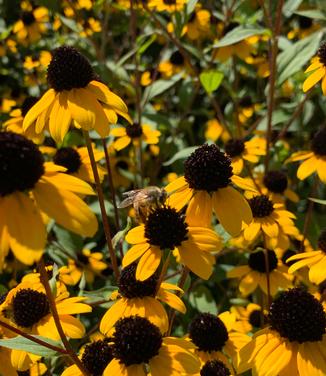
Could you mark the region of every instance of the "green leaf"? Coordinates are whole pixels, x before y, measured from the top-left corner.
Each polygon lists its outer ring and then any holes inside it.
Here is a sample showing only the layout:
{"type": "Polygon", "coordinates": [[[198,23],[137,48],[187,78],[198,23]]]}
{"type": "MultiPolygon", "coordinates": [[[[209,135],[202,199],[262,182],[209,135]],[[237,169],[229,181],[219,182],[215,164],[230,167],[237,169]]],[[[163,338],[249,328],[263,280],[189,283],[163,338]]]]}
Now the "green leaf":
{"type": "Polygon", "coordinates": [[[212,295],[210,291],[207,287],[203,285],[199,285],[195,290],[193,290],[189,297],[189,300],[190,304],[194,306],[198,311],[202,312],[206,312],[214,314],[216,314],[217,310],[217,307],[212,295]]]}
{"type": "MultiPolygon", "coordinates": [[[[26,351],[33,354],[46,357],[52,357],[59,353],[53,350],[36,343],[22,336],[18,336],[13,338],[0,340],[0,346],[6,347],[6,348],[26,351]]],[[[31,336],[38,339],[39,339],[49,344],[63,349],[62,343],[57,341],[40,336],[36,335],[31,336]]]]}
{"type": "Polygon", "coordinates": [[[290,17],[300,5],[301,4],[303,0],[287,0],[285,4],[282,11],[283,11],[283,13],[286,17],[290,17]]]}
{"type": "Polygon", "coordinates": [[[318,198],[312,198],[310,197],[308,198],[309,200],[322,205],[326,205],[326,200],[316,199],[318,198]]]}
{"type": "Polygon", "coordinates": [[[320,44],[323,33],[319,31],[295,43],[291,46],[282,52],[278,57],[277,61],[279,76],[278,75],[277,85],[280,85],[290,77],[297,72],[302,70],[303,66],[307,63],[316,52],[320,44]]]}
{"type": "Polygon", "coordinates": [[[114,248],[116,248],[120,241],[121,242],[123,240],[127,232],[131,229],[132,225],[132,223],[130,217],[127,218],[127,223],[125,228],[117,232],[112,239],[112,243],[114,248]]]}
{"type": "Polygon", "coordinates": [[[146,87],[146,88],[144,92],[142,103],[143,101],[143,107],[145,101],[150,101],[150,100],[166,91],[176,84],[182,77],[182,75],[178,74],[169,79],[170,80],[159,80],[155,81],[152,85],[146,87]]]}
{"type": "Polygon", "coordinates": [[[191,146],[193,147],[188,147],[181,150],[175,154],[172,158],[167,161],[163,163],[163,166],[168,166],[172,164],[176,161],[180,159],[184,159],[188,157],[198,146],[191,146]]]}
{"type": "Polygon", "coordinates": [[[58,240],[59,244],[63,246],[62,247],[68,251],[72,251],[76,252],[81,250],[83,246],[83,238],[80,236],[76,234],[72,233],[56,224],[54,227],[54,231],[58,240]]]}
{"type": "Polygon", "coordinates": [[[245,39],[254,35],[259,35],[263,34],[268,33],[267,29],[256,28],[250,27],[238,26],[225,35],[219,42],[213,45],[213,48],[218,48],[223,47],[237,43],[245,39]]]}
{"type": "Polygon", "coordinates": [[[202,85],[209,95],[213,92],[218,89],[218,88],[221,84],[224,77],[224,74],[221,72],[212,70],[210,71],[202,72],[200,75],[200,81],[202,85]]]}
{"type": "Polygon", "coordinates": [[[294,13],[299,15],[302,16],[314,19],[322,20],[326,20],[326,15],[318,9],[313,9],[309,10],[305,10],[299,11],[294,12],[294,13]]]}
{"type": "Polygon", "coordinates": [[[142,55],[153,42],[157,39],[157,35],[156,34],[152,34],[151,37],[140,46],[137,52],[138,52],[139,55],[142,55]]]}
{"type": "Polygon", "coordinates": [[[70,19],[63,16],[59,14],[58,15],[59,17],[61,22],[70,29],[75,32],[78,33],[82,30],[81,29],[73,19],[70,19]]]}

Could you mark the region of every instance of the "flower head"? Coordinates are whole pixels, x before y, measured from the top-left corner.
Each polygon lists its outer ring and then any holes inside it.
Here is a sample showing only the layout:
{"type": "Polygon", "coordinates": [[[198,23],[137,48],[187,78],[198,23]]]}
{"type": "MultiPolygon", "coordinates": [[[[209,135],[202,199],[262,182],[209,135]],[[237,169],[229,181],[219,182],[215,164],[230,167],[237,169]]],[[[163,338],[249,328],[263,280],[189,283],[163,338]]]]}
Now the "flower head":
{"type": "Polygon", "coordinates": [[[78,51],[74,47],[63,46],[53,50],[52,59],[48,67],[47,79],[51,88],[43,96],[30,110],[24,119],[23,127],[25,132],[31,126],[38,135],[47,127],[52,137],[58,142],[61,143],[73,120],[76,127],[86,130],[94,129],[99,133],[101,137],[106,137],[109,133],[109,125],[117,122],[118,114],[124,117],[131,122],[126,105],[120,98],[112,92],[102,83],[98,80],[88,60],[78,51]]]}

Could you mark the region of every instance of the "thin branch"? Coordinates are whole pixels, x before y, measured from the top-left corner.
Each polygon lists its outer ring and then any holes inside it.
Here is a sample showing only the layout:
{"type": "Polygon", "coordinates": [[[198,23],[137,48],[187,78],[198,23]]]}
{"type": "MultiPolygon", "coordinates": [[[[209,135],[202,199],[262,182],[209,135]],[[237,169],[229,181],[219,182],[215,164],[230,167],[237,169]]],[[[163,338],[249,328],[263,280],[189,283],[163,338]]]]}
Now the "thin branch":
{"type": "Polygon", "coordinates": [[[69,356],[74,363],[79,369],[83,375],[90,376],[89,372],[85,368],[81,361],[76,354],[70,344],[63,330],[56,306],[55,300],[52,293],[51,288],[49,284],[48,276],[44,262],[42,257],[38,264],[39,266],[40,278],[43,285],[45,289],[47,298],[49,303],[50,310],[52,314],[55,324],[56,328],[58,332],[62,342],[69,356]]]}
{"type": "Polygon", "coordinates": [[[120,273],[118,267],[117,260],[112,241],[110,226],[107,215],[105,205],[103,190],[101,185],[96,163],[92,146],[90,138],[87,131],[83,130],[83,134],[86,141],[86,144],[93,172],[98,197],[103,225],[103,229],[105,234],[106,239],[113,270],[116,278],[118,280],[120,273]]]}
{"type": "Polygon", "coordinates": [[[68,352],[64,349],[51,344],[44,341],[31,335],[24,332],[14,327],[7,323],[0,320],[0,326],[1,326],[29,340],[42,346],[50,349],[59,353],[66,355],[68,355],[68,352]]]}

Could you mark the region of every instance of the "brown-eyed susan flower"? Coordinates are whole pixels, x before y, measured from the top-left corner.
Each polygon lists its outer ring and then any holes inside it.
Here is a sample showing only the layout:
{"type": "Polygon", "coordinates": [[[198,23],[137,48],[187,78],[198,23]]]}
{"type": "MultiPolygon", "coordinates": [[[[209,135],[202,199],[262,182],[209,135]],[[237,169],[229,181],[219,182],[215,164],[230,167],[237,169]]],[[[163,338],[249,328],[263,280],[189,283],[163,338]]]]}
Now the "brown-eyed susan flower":
{"type": "Polygon", "coordinates": [[[200,370],[200,373],[196,374],[196,376],[214,376],[216,375],[221,376],[225,376],[234,375],[234,373],[231,366],[219,360],[215,359],[213,360],[209,360],[203,364],[200,370]]]}
{"type": "MultiPolygon", "coordinates": [[[[82,348],[80,352],[80,358],[83,365],[88,372],[93,376],[98,376],[103,375],[103,373],[108,364],[113,360],[112,347],[109,343],[108,339],[103,338],[93,341],[82,348]]],[[[76,365],[72,365],[64,370],[61,376],[83,376],[83,374],[80,370],[76,365]]]]}
{"type": "Polygon", "coordinates": [[[277,246],[286,249],[289,247],[289,243],[288,236],[298,236],[299,234],[298,230],[295,226],[293,220],[296,218],[294,214],[286,210],[283,205],[274,203],[265,195],[257,195],[248,200],[248,201],[252,211],[253,219],[251,223],[246,226],[243,231],[243,235],[244,239],[251,243],[257,239],[259,235],[262,235],[268,246],[271,250],[277,246]]]}
{"type": "Polygon", "coordinates": [[[177,12],[182,10],[187,2],[186,0],[149,0],[149,7],[151,7],[158,11],[166,11],[172,13],[177,12]]]}
{"type": "Polygon", "coordinates": [[[227,311],[217,316],[210,313],[199,313],[191,322],[189,326],[189,338],[196,347],[195,353],[200,359],[202,366],[208,361],[218,360],[223,362],[225,364],[229,365],[230,369],[236,365],[238,351],[246,344],[250,341],[250,337],[243,333],[238,332],[234,330],[233,325],[235,323],[236,319],[235,315],[227,311]]]}
{"type": "Polygon", "coordinates": [[[314,86],[321,80],[321,85],[323,94],[326,95],[326,43],[323,43],[318,50],[317,55],[312,59],[311,63],[307,69],[306,69],[305,73],[311,73],[306,79],[303,84],[303,91],[306,92],[314,86]]]}
{"type": "Polygon", "coordinates": [[[123,149],[132,143],[132,144],[137,146],[142,142],[149,145],[153,145],[158,143],[161,132],[157,130],[152,129],[151,125],[145,124],[140,125],[135,123],[124,127],[118,127],[111,129],[110,134],[116,138],[113,142],[113,146],[115,150],[119,151],[123,149]]]}
{"type": "Polygon", "coordinates": [[[241,173],[243,169],[245,161],[253,163],[258,163],[261,156],[266,154],[266,140],[262,138],[258,137],[253,137],[250,141],[245,141],[242,139],[237,139],[233,138],[228,140],[225,145],[225,150],[226,154],[230,157],[232,162],[231,165],[233,169],[233,174],[237,175],[241,173]]]}
{"type": "Polygon", "coordinates": [[[44,7],[34,7],[26,1],[22,2],[22,6],[23,4],[21,15],[19,20],[14,24],[13,28],[13,32],[16,36],[19,42],[24,44],[28,44],[33,43],[40,39],[42,35],[46,32],[47,28],[47,23],[49,20],[48,8],[44,7]]]}
{"type": "Polygon", "coordinates": [[[292,162],[304,160],[299,167],[297,171],[297,177],[301,180],[305,179],[316,172],[320,180],[324,183],[326,183],[326,127],[323,127],[315,134],[311,142],[311,151],[301,151],[293,154],[286,162],[292,162]]]}
{"type": "Polygon", "coordinates": [[[168,290],[175,290],[183,292],[178,286],[168,283],[162,281],[158,287],[159,273],[157,271],[150,277],[143,281],[136,280],[136,271],[137,265],[134,263],[122,269],[118,285],[119,289],[111,295],[111,299],[115,300],[114,304],[112,305],[102,318],[100,325],[100,331],[108,337],[114,325],[120,318],[136,315],[146,318],[159,327],[162,333],[168,332],[169,322],[166,311],[161,303],[164,302],[173,308],[183,313],[186,313],[186,307],[180,298],[168,290]]]}
{"type": "Polygon", "coordinates": [[[100,136],[104,137],[108,136],[110,129],[108,125],[116,123],[119,115],[131,122],[127,107],[120,97],[115,94],[104,84],[96,79],[96,76],[88,60],[73,47],[63,46],[53,50],[52,59],[48,67],[47,78],[50,88],[41,98],[29,111],[25,116],[23,126],[25,131],[30,127],[35,128],[35,133],[41,133],[46,127],[55,141],[61,142],[68,131],[73,120],[76,128],[81,128],[87,131],[95,129],[100,136]]]}
{"type": "Polygon", "coordinates": [[[250,96],[246,96],[242,98],[241,98],[238,103],[239,106],[238,111],[239,111],[238,115],[238,119],[241,124],[244,124],[250,119],[254,116],[255,112],[259,110],[260,109],[260,105],[256,103],[253,103],[252,99],[250,96]]]}
{"type": "Polygon", "coordinates": [[[152,376],[178,376],[182,374],[190,375],[198,373],[200,365],[198,358],[193,353],[193,345],[186,340],[172,337],[163,337],[159,328],[144,317],[135,316],[131,316],[120,319],[115,325],[114,333],[110,339],[110,343],[113,350],[113,359],[105,369],[102,376],[108,376],[112,375],[121,376],[146,376],[146,368],[152,376]]]}
{"type": "Polygon", "coordinates": [[[270,294],[274,296],[278,291],[278,289],[286,289],[291,287],[293,277],[288,274],[288,269],[277,257],[273,250],[258,250],[249,254],[248,263],[247,265],[238,266],[232,269],[228,273],[228,278],[240,278],[239,290],[242,296],[247,296],[254,292],[258,287],[266,294],[268,294],[267,279],[267,271],[268,273],[270,294]],[[265,253],[267,251],[268,265],[268,272],[266,264],[265,253]]]}
{"type": "Polygon", "coordinates": [[[222,142],[227,142],[230,138],[231,137],[228,132],[222,124],[216,119],[212,119],[207,121],[206,125],[205,136],[206,140],[212,141],[215,142],[220,138],[224,141],[222,142]]]}
{"type": "Polygon", "coordinates": [[[195,274],[204,279],[208,279],[212,273],[215,260],[214,254],[220,250],[222,245],[221,240],[217,234],[211,229],[204,227],[192,226],[191,222],[187,222],[187,218],[175,209],[168,206],[163,206],[152,210],[146,219],[145,223],[130,230],[126,236],[126,241],[132,245],[122,260],[123,267],[127,266],[139,259],[136,270],[136,279],[141,281],[145,280],[155,273],[160,264],[162,258],[163,252],[170,250],[176,252],[181,264],[185,265],[195,274]]]}
{"type": "Polygon", "coordinates": [[[209,36],[211,25],[211,13],[206,9],[202,9],[199,5],[191,15],[186,26],[186,33],[188,38],[192,40],[197,40],[201,38],[206,38],[209,36]]]}
{"type": "Polygon", "coordinates": [[[78,195],[93,195],[93,190],[89,185],[81,180],[63,173],[64,168],[50,163],[44,163],[43,155],[34,143],[21,135],[5,131],[0,133],[0,238],[0,247],[1,253],[7,254],[10,248],[18,260],[28,265],[32,264],[40,259],[46,243],[46,229],[43,214],[54,219],[57,223],[71,231],[84,236],[93,236],[97,230],[97,218],[78,195]]]}
{"type": "Polygon", "coordinates": [[[305,267],[309,267],[309,279],[312,283],[319,284],[323,282],[326,278],[326,230],[323,230],[318,239],[318,250],[314,251],[300,253],[292,256],[286,260],[292,263],[289,269],[289,273],[292,273],[299,269],[305,267]]]}
{"type": "Polygon", "coordinates": [[[100,252],[92,252],[88,249],[85,248],[80,252],[76,254],[76,259],[68,259],[68,264],[64,266],[59,269],[59,277],[61,281],[68,285],[75,285],[79,282],[84,272],[86,282],[90,284],[94,282],[96,275],[100,275],[108,266],[103,260],[103,254],[100,252]]]}
{"type": "Polygon", "coordinates": [[[165,188],[167,192],[171,194],[169,201],[170,205],[180,210],[188,203],[187,215],[196,226],[209,226],[211,222],[212,212],[214,211],[219,221],[226,231],[235,236],[239,234],[242,228],[244,223],[249,224],[252,220],[252,215],[250,207],[246,199],[235,189],[231,185],[232,182],[240,186],[242,183],[242,179],[234,174],[231,165],[231,161],[215,144],[209,145],[206,144],[196,149],[187,159],[184,164],[185,174],[171,183],[165,188]]]}
{"type": "Polygon", "coordinates": [[[100,21],[92,17],[89,17],[81,23],[82,31],[80,34],[81,37],[86,38],[91,36],[95,33],[97,33],[101,31],[101,25],[100,21]]]}
{"type": "MultiPolygon", "coordinates": [[[[290,201],[297,202],[299,201],[299,197],[289,186],[289,181],[285,172],[281,170],[269,170],[264,174],[259,172],[254,176],[255,182],[253,186],[257,185],[259,188],[261,193],[266,195],[275,203],[284,203],[286,198],[290,200],[290,201]]],[[[252,198],[255,194],[251,191],[247,191],[244,195],[248,198],[252,198]]]]}
{"type": "Polygon", "coordinates": [[[326,317],[322,304],[309,293],[298,288],[294,288],[280,294],[271,305],[268,317],[269,327],[257,332],[253,337],[252,341],[241,349],[239,355],[240,363],[238,369],[239,374],[240,373],[252,368],[254,374],[261,376],[275,375],[286,376],[291,376],[295,375],[304,376],[312,376],[310,375],[322,376],[326,374],[326,337],[325,333],[326,317]]]}
{"type": "Polygon", "coordinates": [[[26,114],[29,110],[39,99],[35,97],[30,96],[25,98],[22,104],[21,108],[16,108],[10,112],[10,119],[3,123],[3,127],[7,130],[18,134],[22,134],[29,139],[31,139],[34,143],[39,144],[43,142],[44,136],[43,134],[36,134],[34,129],[30,128],[25,132],[23,130],[23,120],[26,114]]]}
{"type": "MultiPolygon", "coordinates": [[[[42,283],[32,283],[27,281],[21,283],[16,287],[9,291],[0,307],[1,315],[11,322],[21,330],[29,334],[39,335],[56,340],[60,339],[52,314],[50,312],[50,306],[42,283]]],[[[70,338],[81,338],[85,333],[85,328],[81,321],[73,316],[77,314],[91,312],[92,308],[83,302],[85,297],[70,297],[67,291],[63,293],[56,293],[55,302],[61,324],[65,335],[70,338]]],[[[20,369],[22,364],[27,360],[28,352],[20,350],[16,350],[11,356],[12,363],[16,369],[20,369]]]]}
{"type": "Polygon", "coordinates": [[[253,303],[249,303],[246,307],[240,306],[232,306],[229,311],[236,316],[236,321],[233,326],[234,330],[244,333],[252,332],[262,328],[266,320],[267,311],[263,310],[260,305],[253,303]]]}
{"type": "Polygon", "coordinates": [[[173,52],[168,60],[165,60],[159,63],[158,70],[160,74],[161,74],[163,78],[169,78],[174,75],[184,70],[186,66],[184,57],[178,50],[174,52],[173,52]]]}
{"type": "MultiPolygon", "coordinates": [[[[70,147],[61,147],[57,149],[53,148],[52,150],[48,147],[46,152],[53,151],[53,162],[57,165],[65,167],[66,169],[65,173],[69,174],[85,181],[92,183],[96,182],[95,181],[90,159],[88,154],[87,147],[83,146],[79,147],[70,147]]],[[[98,149],[93,144],[93,152],[95,161],[100,162],[104,157],[104,152],[98,149]]],[[[98,163],[97,164],[97,168],[99,176],[100,181],[102,182],[107,171],[98,163]]]]}
{"type": "Polygon", "coordinates": [[[305,38],[310,35],[316,31],[320,29],[320,25],[317,23],[315,23],[313,19],[305,16],[299,15],[297,19],[297,25],[290,30],[287,35],[288,39],[292,39],[296,38],[301,39],[305,38]]]}

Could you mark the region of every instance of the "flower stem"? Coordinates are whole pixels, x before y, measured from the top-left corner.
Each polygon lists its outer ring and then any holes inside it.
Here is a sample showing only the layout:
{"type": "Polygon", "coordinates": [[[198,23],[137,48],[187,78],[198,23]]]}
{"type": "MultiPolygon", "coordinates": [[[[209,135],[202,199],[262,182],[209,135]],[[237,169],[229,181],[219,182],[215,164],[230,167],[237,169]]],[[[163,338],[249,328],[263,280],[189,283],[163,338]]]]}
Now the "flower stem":
{"type": "Polygon", "coordinates": [[[42,346],[50,349],[59,353],[66,355],[68,355],[68,351],[64,349],[50,344],[33,336],[22,331],[17,328],[12,326],[4,321],[0,320],[0,326],[1,326],[25,338],[29,339],[29,340],[38,344],[42,346]]]}
{"type": "Polygon", "coordinates": [[[270,286],[270,268],[268,254],[268,250],[265,246],[264,253],[265,265],[266,275],[267,293],[267,302],[268,308],[267,310],[269,311],[272,301],[271,297],[270,286]]]}
{"type": "Polygon", "coordinates": [[[157,284],[157,293],[159,289],[162,282],[163,281],[167,271],[169,264],[170,260],[171,250],[170,251],[169,249],[168,254],[162,267],[162,268],[157,284]]]}
{"type": "Polygon", "coordinates": [[[70,344],[63,330],[56,306],[55,300],[52,294],[51,288],[49,284],[48,277],[46,269],[43,258],[38,263],[40,275],[40,279],[45,289],[50,308],[55,324],[56,328],[58,332],[62,342],[67,352],[71,359],[74,363],[79,369],[83,375],[90,376],[88,372],[85,368],[81,361],[76,354],[70,344]]]}
{"type": "MultiPolygon", "coordinates": [[[[108,183],[111,195],[111,197],[114,209],[114,214],[116,229],[118,232],[120,229],[120,220],[119,213],[117,205],[116,197],[116,193],[112,176],[112,171],[109,153],[108,152],[106,143],[105,139],[102,139],[102,143],[104,151],[105,156],[106,166],[108,174],[108,183]]],[[[123,258],[123,249],[121,241],[119,244],[120,257],[123,258]]]]}
{"type": "Polygon", "coordinates": [[[100,181],[96,163],[92,146],[90,138],[88,132],[83,130],[83,134],[85,139],[88,152],[94,177],[100,208],[104,231],[108,247],[110,259],[111,259],[112,266],[116,279],[118,279],[120,274],[117,263],[117,259],[112,242],[110,227],[105,207],[103,190],[100,181]]]}
{"type": "Polygon", "coordinates": [[[277,67],[278,41],[278,37],[280,33],[282,17],[282,11],[284,0],[279,0],[277,4],[277,8],[274,25],[272,25],[272,19],[271,8],[268,14],[264,5],[264,1],[260,0],[260,3],[263,7],[266,19],[266,22],[270,27],[272,31],[272,37],[270,42],[269,55],[270,76],[269,77],[269,88],[267,108],[267,120],[266,143],[265,168],[265,172],[269,171],[268,170],[270,158],[270,145],[272,133],[272,122],[274,107],[275,97],[274,99],[276,82],[277,67]]]}

